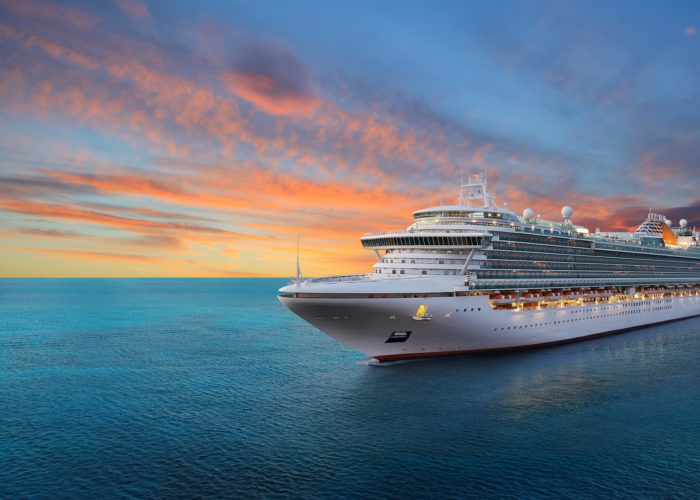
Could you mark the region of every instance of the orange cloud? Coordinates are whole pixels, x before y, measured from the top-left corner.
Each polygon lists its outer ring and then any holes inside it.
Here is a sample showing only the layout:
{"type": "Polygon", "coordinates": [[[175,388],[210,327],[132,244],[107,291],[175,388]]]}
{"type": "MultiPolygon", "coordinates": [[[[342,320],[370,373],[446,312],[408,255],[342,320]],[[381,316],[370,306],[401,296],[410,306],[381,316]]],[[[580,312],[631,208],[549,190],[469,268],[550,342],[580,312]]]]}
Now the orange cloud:
{"type": "Polygon", "coordinates": [[[310,95],[292,90],[283,90],[267,76],[261,75],[251,75],[230,73],[225,76],[225,80],[230,90],[238,96],[255,104],[270,114],[281,115],[309,115],[318,107],[319,100],[310,95]]]}

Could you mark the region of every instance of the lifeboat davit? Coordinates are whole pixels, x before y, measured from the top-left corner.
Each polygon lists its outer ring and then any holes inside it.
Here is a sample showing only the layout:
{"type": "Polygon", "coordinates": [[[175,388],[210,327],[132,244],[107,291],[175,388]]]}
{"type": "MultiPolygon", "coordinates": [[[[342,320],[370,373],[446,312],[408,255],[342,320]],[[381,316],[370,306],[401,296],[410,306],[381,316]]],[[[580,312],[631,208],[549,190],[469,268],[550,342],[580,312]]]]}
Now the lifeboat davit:
{"type": "Polygon", "coordinates": [[[522,301],[528,303],[532,302],[536,302],[542,300],[542,294],[538,292],[527,292],[522,295],[521,298],[522,301]]]}
{"type": "Polygon", "coordinates": [[[491,302],[497,305],[512,304],[515,300],[515,295],[511,294],[494,294],[489,297],[491,302]]]}
{"type": "Polygon", "coordinates": [[[544,299],[548,301],[557,301],[561,300],[563,296],[561,292],[548,292],[544,294],[544,299]]]}

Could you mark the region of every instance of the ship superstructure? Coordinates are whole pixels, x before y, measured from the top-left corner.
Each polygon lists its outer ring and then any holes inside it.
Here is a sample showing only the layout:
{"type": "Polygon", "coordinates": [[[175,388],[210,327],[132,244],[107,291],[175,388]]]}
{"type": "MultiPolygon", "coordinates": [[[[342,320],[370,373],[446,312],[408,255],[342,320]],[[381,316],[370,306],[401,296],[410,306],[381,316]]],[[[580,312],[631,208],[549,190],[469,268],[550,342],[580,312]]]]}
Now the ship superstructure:
{"type": "Polygon", "coordinates": [[[664,216],[652,212],[634,233],[593,233],[572,223],[573,209],[562,207],[563,222],[543,221],[527,208],[520,217],[507,208],[500,208],[488,190],[485,174],[476,174],[461,186],[458,204],[426,208],[413,213],[414,221],[406,230],[367,234],[360,239],[364,248],[374,251],[377,260],[372,273],[297,280],[280,289],[279,300],[294,312],[330,336],[380,361],[499,349],[512,349],[571,341],[700,314],[700,247],[697,234],[683,219],[675,230],[664,216]]]}

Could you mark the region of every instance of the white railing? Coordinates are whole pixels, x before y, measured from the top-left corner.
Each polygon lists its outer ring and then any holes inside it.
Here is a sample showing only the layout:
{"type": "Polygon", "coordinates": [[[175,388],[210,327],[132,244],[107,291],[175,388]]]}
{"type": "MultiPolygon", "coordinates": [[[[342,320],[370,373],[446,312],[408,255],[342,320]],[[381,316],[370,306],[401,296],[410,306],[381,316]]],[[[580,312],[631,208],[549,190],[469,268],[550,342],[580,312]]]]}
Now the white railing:
{"type": "Polygon", "coordinates": [[[391,231],[392,230],[387,231],[371,232],[366,233],[361,237],[377,236],[381,235],[396,234],[406,234],[410,233],[410,231],[403,229],[399,229],[401,230],[391,231]]]}
{"type": "Polygon", "coordinates": [[[360,281],[372,277],[374,273],[366,273],[362,274],[340,275],[304,279],[297,281],[294,277],[287,285],[294,285],[303,287],[313,283],[330,283],[339,282],[360,281]]]}

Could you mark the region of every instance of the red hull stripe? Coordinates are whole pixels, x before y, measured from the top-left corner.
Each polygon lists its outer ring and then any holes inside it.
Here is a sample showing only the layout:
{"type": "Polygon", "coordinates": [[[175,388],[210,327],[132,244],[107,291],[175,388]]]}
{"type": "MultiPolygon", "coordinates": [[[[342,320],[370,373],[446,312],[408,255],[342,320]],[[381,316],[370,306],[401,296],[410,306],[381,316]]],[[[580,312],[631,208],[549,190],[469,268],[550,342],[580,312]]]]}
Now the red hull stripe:
{"type": "Polygon", "coordinates": [[[611,335],[619,333],[658,325],[700,316],[699,313],[694,315],[642,325],[607,331],[569,339],[520,346],[467,350],[410,353],[387,355],[374,356],[379,362],[419,358],[470,354],[490,352],[497,352],[521,350],[572,343],[589,339],[611,335]]]}

